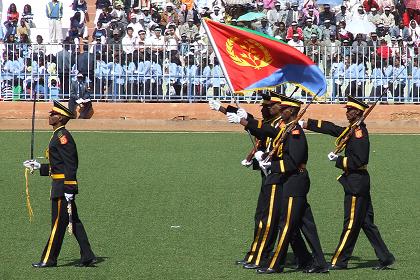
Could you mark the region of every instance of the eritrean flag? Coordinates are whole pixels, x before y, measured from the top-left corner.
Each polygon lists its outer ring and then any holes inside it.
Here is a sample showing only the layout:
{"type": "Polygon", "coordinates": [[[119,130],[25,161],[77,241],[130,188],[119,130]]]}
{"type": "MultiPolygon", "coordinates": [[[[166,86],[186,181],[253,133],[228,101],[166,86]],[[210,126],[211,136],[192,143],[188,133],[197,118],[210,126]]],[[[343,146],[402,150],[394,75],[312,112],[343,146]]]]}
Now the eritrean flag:
{"type": "Polygon", "coordinates": [[[237,93],[274,87],[284,83],[292,83],[306,91],[315,95],[322,96],[326,91],[326,81],[324,75],[316,64],[309,58],[293,47],[283,42],[265,34],[251,30],[232,26],[205,19],[203,23],[211,43],[231,89],[237,93]]]}

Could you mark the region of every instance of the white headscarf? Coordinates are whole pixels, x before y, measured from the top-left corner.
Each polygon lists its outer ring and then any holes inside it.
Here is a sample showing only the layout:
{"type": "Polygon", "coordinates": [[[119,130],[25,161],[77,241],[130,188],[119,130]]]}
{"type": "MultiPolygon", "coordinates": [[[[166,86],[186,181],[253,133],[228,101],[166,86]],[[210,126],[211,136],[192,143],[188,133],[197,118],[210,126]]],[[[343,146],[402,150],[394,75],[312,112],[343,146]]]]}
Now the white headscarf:
{"type": "Polygon", "coordinates": [[[420,28],[416,21],[415,20],[411,20],[409,25],[408,27],[409,31],[409,35],[415,43],[416,43],[420,42],[420,28]],[[413,21],[415,23],[415,27],[413,28],[412,29],[411,25],[413,21]]]}

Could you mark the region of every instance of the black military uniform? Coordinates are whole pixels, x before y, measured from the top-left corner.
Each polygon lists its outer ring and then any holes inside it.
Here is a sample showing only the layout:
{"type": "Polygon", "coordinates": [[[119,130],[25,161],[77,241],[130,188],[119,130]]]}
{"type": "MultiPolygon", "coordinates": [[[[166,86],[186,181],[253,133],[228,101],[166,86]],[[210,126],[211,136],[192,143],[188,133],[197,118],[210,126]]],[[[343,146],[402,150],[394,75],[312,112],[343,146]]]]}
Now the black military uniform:
{"type": "MultiPolygon", "coordinates": [[[[338,156],[335,166],[345,172],[338,179],[344,188],[345,195],[344,200],[344,225],[340,240],[331,262],[333,269],[339,269],[346,268],[361,229],[363,229],[375,251],[380,263],[377,269],[382,269],[391,264],[395,261],[394,257],[390,252],[382,239],[378,229],[373,220],[374,215],[370,192],[370,178],[367,168],[369,160],[369,153],[370,145],[368,132],[365,124],[361,123],[349,140],[346,145],[344,156],[338,156]]],[[[339,143],[340,139],[345,136],[351,126],[345,127],[341,127],[326,121],[309,119],[307,123],[307,129],[316,132],[338,137],[336,143],[339,143]]],[[[347,108],[354,108],[363,111],[370,106],[348,95],[347,108]]]]}
{"type": "MultiPolygon", "coordinates": [[[[301,127],[298,124],[287,137],[278,150],[278,154],[272,157],[271,172],[267,177],[264,183],[272,188],[272,192],[277,194],[270,201],[271,213],[277,213],[278,219],[277,223],[280,234],[278,244],[273,256],[266,256],[265,268],[257,271],[261,273],[266,273],[281,272],[285,264],[288,245],[299,233],[300,227],[313,251],[316,269],[310,272],[326,272],[326,264],[318,236],[316,227],[310,206],[306,199],[306,196],[309,190],[310,181],[306,168],[306,164],[308,157],[308,149],[305,135],[301,127]]],[[[261,133],[272,139],[272,145],[277,145],[279,139],[286,129],[287,124],[277,128],[270,126],[264,125],[260,128],[253,122],[248,122],[247,128],[253,133],[261,133]]],[[[300,107],[301,102],[292,98],[282,97],[281,104],[287,106],[300,107]]],[[[277,228],[276,233],[270,238],[277,238],[277,228]]]]}
{"type": "MultiPolygon", "coordinates": [[[[271,189],[267,187],[264,183],[266,177],[264,173],[261,171],[262,182],[258,199],[254,220],[255,223],[253,241],[249,250],[246,254],[243,260],[237,261],[237,264],[242,264],[247,269],[252,269],[260,267],[263,262],[271,252],[274,246],[276,236],[272,236],[275,238],[264,238],[264,233],[266,229],[271,227],[270,236],[276,234],[277,222],[277,213],[271,216],[273,221],[267,223],[269,212],[269,206],[271,194],[271,189]]],[[[306,247],[306,245],[302,237],[299,232],[293,240],[292,247],[298,267],[304,267],[312,261],[312,257],[306,247]]],[[[265,94],[261,94],[263,98],[261,112],[266,119],[260,120],[256,120],[252,115],[248,113],[248,120],[256,121],[259,128],[263,123],[275,127],[279,126],[282,118],[278,117],[271,118],[267,116],[269,112],[263,112],[263,110],[268,110],[268,106],[271,102],[271,98],[275,102],[280,100],[278,95],[274,93],[271,95],[265,94]]],[[[258,150],[265,152],[270,143],[270,139],[261,134],[254,134],[258,140],[258,150]]],[[[237,113],[237,108],[229,106],[224,111],[231,113],[237,113]]],[[[253,158],[253,170],[260,170],[257,159],[253,158]]]]}
{"type": "MultiPolygon", "coordinates": [[[[52,220],[51,233],[41,257],[40,263],[34,263],[33,267],[41,267],[56,266],[57,260],[65,234],[66,228],[69,223],[69,207],[71,207],[72,221],[72,230],[80,246],[81,259],[80,266],[87,266],[92,264],[97,261],[89,243],[88,238],[83,225],[78,216],[75,200],[73,199],[68,202],[65,197],[65,194],[78,194],[78,188],[77,176],[78,160],[77,149],[73,138],[69,132],[63,125],[54,130],[46,154],[50,164],[42,164],[40,170],[40,176],[50,176],[52,179],[51,196],[52,208],[52,220]]],[[[72,118],[73,114],[65,107],[58,102],[54,100],[54,106],[50,114],[60,114],[72,118]]]]}

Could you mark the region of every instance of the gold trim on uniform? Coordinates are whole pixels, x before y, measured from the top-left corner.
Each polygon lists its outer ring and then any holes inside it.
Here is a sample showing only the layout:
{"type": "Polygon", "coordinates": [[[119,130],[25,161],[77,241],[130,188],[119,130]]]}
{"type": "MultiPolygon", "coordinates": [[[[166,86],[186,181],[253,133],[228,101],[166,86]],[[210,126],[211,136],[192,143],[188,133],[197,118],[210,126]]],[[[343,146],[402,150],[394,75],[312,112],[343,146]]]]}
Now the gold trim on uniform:
{"type": "Polygon", "coordinates": [[[50,175],[52,179],[65,179],[65,174],[52,174],[50,175]]]}
{"type": "Polygon", "coordinates": [[[348,157],[344,157],[343,160],[343,168],[346,172],[348,169],[348,157]]]}
{"type": "Polygon", "coordinates": [[[64,184],[71,185],[77,185],[77,181],[64,181],[64,184]]]}
{"type": "Polygon", "coordinates": [[[274,200],[275,196],[276,188],[276,184],[273,184],[272,186],[270,199],[269,210],[269,214],[267,220],[266,229],[265,229],[261,245],[260,246],[255,264],[258,265],[259,265],[260,260],[262,252],[264,246],[270,229],[272,216],[274,200]]]}
{"type": "Polygon", "coordinates": [[[281,105],[283,105],[295,107],[301,107],[301,104],[295,102],[287,101],[281,101],[281,105]]]}
{"type": "Polygon", "coordinates": [[[262,126],[262,120],[258,120],[258,123],[257,128],[261,128],[262,126]]]}
{"type": "Polygon", "coordinates": [[[284,160],[280,160],[280,171],[281,173],[285,173],[285,171],[284,160]]]}
{"type": "Polygon", "coordinates": [[[285,226],[282,232],[282,234],[277,246],[275,253],[270,264],[269,268],[273,268],[278,256],[280,251],[283,246],[283,243],[286,235],[289,229],[290,219],[292,209],[293,201],[293,197],[289,197],[288,203],[288,207],[287,218],[285,226]]]}
{"type": "Polygon", "coordinates": [[[317,123],[317,127],[320,128],[321,128],[322,124],[322,120],[318,120],[317,123]]]}
{"type": "Polygon", "coordinates": [[[257,233],[254,241],[251,248],[251,253],[247,260],[247,262],[251,262],[253,255],[256,251],[256,249],[260,235],[262,228],[263,225],[261,219],[258,226],[258,228],[257,233]]]}
{"type": "Polygon", "coordinates": [[[47,263],[50,253],[51,249],[54,239],[57,228],[60,215],[61,205],[61,198],[58,198],[58,208],[57,215],[51,234],[48,244],[47,250],[44,258],[43,261],[44,264],[47,263]]]}
{"type": "Polygon", "coordinates": [[[354,102],[349,101],[349,102],[346,103],[346,106],[353,107],[358,109],[362,111],[365,111],[366,108],[354,102]]]}
{"type": "Polygon", "coordinates": [[[332,265],[335,265],[340,254],[343,248],[352,229],[353,224],[354,220],[355,211],[356,197],[354,196],[352,196],[351,212],[350,217],[350,221],[348,227],[348,228],[342,241],[332,261],[332,265]]]}

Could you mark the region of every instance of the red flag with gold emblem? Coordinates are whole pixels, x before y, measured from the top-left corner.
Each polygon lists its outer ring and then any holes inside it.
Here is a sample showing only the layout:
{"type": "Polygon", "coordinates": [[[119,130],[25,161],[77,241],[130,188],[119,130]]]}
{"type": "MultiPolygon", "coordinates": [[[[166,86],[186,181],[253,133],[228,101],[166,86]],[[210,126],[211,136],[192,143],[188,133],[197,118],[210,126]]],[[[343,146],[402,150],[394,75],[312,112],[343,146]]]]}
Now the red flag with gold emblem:
{"type": "Polygon", "coordinates": [[[310,93],[322,96],[326,90],[326,81],[324,75],[316,64],[312,60],[295,48],[283,42],[262,33],[217,22],[208,19],[204,19],[203,23],[211,43],[231,89],[235,92],[253,91],[254,90],[275,87],[284,83],[292,83],[310,93]]]}

